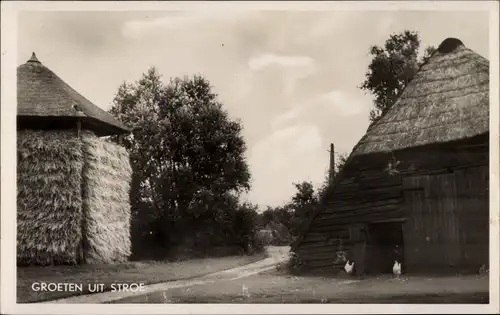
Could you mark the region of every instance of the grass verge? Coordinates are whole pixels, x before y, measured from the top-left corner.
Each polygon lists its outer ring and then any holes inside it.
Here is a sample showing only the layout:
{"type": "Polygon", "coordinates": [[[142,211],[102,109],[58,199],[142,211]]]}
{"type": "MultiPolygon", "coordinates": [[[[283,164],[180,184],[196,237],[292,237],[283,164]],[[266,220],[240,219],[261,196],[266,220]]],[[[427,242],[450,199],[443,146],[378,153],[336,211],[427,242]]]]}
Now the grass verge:
{"type": "Polygon", "coordinates": [[[488,292],[476,292],[474,293],[465,293],[417,294],[384,296],[363,296],[337,297],[333,296],[329,297],[321,297],[313,298],[308,296],[294,295],[273,295],[259,294],[248,298],[240,295],[206,296],[188,296],[171,300],[170,303],[189,304],[208,303],[221,304],[318,304],[489,304],[489,296],[488,292]]]}
{"type": "Polygon", "coordinates": [[[258,261],[266,257],[267,253],[261,253],[250,256],[232,256],[216,258],[206,258],[175,262],[158,262],[154,261],[134,262],[112,265],[90,265],[68,266],[24,267],[17,267],[17,303],[28,303],[59,299],[79,295],[89,294],[88,285],[95,283],[104,284],[104,291],[111,291],[111,284],[126,283],[138,283],[151,284],[179,280],[185,280],[232,268],[241,266],[258,261]],[[76,292],[60,291],[50,292],[46,291],[42,292],[33,290],[32,285],[37,282],[54,283],[74,283],[83,285],[83,290],[76,292]]]}
{"type": "Polygon", "coordinates": [[[395,295],[393,296],[377,296],[327,297],[319,298],[304,297],[299,295],[277,296],[273,296],[262,294],[247,298],[240,295],[210,296],[191,296],[179,298],[170,301],[170,303],[191,304],[204,303],[241,304],[247,304],[251,303],[256,304],[489,304],[489,294],[486,292],[477,292],[479,293],[461,294],[457,293],[429,294],[395,295]]]}
{"type": "Polygon", "coordinates": [[[209,284],[203,284],[180,288],[117,300],[111,303],[258,303],[376,303],[409,304],[422,303],[427,304],[438,303],[483,304],[489,301],[489,286],[487,277],[464,276],[448,277],[408,277],[400,280],[387,276],[362,280],[328,278],[324,277],[300,277],[266,274],[261,274],[245,278],[219,281],[217,285],[209,284]]]}

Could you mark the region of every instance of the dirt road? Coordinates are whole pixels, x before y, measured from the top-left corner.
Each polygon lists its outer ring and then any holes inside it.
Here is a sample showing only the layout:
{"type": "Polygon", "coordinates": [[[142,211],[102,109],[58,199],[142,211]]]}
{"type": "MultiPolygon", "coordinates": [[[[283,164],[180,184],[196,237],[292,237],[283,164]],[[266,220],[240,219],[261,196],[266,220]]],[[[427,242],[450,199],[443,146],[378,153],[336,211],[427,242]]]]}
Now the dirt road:
{"type": "Polygon", "coordinates": [[[110,303],[393,303],[462,303],[489,303],[489,282],[487,276],[420,277],[403,277],[397,280],[390,275],[370,278],[363,280],[315,277],[296,277],[277,273],[275,267],[278,262],[285,261],[288,254],[288,248],[270,248],[270,258],[256,263],[205,277],[207,281],[187,284],[148,294],[111,301],[110,303]]]}
{"type": "Polygon", "coordinates": [[[288,259],[288,248],[284,247],[268,247],[269,257],[257,262],[189,280],[172,281],[147,286],[142,293],[109,292],[76,297],[47,303],[195,303],[390,303],[394,304],[403,303],[489,303],[489,285],[488,278],[484,276],[442,277],[404,277],[398,279],[388,276],[369,278],[362,280],[315,277],[296,277],[277,273],[275,265],[288,259]]]}
{"type": "Polygon", "coordinates": [[[183,280],[160,283],[145,286],[143,291],[139,292],[106,292],[87,295],[82,295],[56,300],[47,301],[41,303],[56,303],[60,304],[85,303],[109,303],[118,300],[122,300],[138,298],[145,298],[149,294],[162,293],[175,289],[184,288],[199,285],[212,285],[217,282],[224,281],[231,281],[247,277],[275,269],[277,264],[287,260],[289,251],[289,247],[279,247],[271,246],[267,248],[268,258],[253,263],[238,267],[229,269],[188,280],[183,280]]]}
{"type": "Polygon", "coordinates": [[[395,279],[389,276],[362,280],[333,279],[314,277],[295,277],[265,273],[237,279],[223,279],[215,283],[197,284],[180,288],[175,288],[160,292],[118,300],[111,303],[389,303],[393,304],[416,303],[458,303],[462,304],[473,303],[488,303],[489,299],[488,290],[488,279],[474,276],[429,278],[417,277],[400,280],[395,279]]]}

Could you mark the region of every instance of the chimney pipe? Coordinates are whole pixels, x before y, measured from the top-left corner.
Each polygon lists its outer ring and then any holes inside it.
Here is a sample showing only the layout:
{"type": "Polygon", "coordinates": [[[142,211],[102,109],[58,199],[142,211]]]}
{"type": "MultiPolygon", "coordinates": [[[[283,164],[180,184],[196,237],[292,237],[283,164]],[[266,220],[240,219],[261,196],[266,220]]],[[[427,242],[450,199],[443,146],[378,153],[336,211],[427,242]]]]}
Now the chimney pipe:
{"type": "Polygon", "coordinates": [[[330,151],[330,157],[329,176],[329,183],[333,183],[332,182],[335,176],[335,154],[334,145],[335,144],[331,143],[329,153],[330,151]]]}

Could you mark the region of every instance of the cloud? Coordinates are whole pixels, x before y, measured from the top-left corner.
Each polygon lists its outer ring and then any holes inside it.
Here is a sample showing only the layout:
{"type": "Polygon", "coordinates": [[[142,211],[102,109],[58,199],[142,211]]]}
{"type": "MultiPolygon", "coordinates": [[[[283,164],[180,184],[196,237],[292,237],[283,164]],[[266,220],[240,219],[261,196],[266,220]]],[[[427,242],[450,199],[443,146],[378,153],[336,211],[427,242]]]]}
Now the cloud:
{"type": "Polygon", "coordinates": [[[322,143],[321,136],[317,127],[313,125],[308,125],[301,124],[274,131],[272,134],[256,143],[251,152],[251,161],[257,162],[254,164],[267,168],[271,167],[275,171],[282,169],[289,169],[286,162],[290,160],[290,154],[298,155],[303,154],[320,147],[322,143]],[[261,162],[268,161],[265,163],[261,162]]]}
{"type": "MultiPolygon", "coordinates": [[[[343,10],[339,11],[327,11],[317,15],[306,33],[299,37],[299,42],[311,42],[327,40],[331,40],[333,34],[345,34],[345,40],[349,41],[353,39],[357,40],[357,35],[361,34],[366,36],[366,30],[370,30],[370,34],[375,38],[380,34],[386,34],[395,21],[394,14],[390,11],[360,11],[343,10]],[[345,33],[345,25],[351,25],[348,35],[345,33]]],[[[338,43],[345,46],[345,41],[338,43]]]]}
{"type": "Polygon", "coordinates": [[[317,19],[308,32],[308,36],[312,37],[315,39],[326,36],[331,35],[332,31],[340,31],[345,29],[344,27],[348,21],[356,17],[356,14],[360,14],[355,11],[344,11],[339,14],[339,12],[333,12],[329,14],[324,15],[317,19]]]}
{"type": "Polygon", "coordinates": [[[310,180],[316,183],[320,182],[324,176],[323,172],[311,172],[310,165],[326,165],[327,154],[323,152],[323,141],[318,128],[314,125],[308,124],[298,124],[275,131],[270,135],[254,145],[251,151],[249,162],[252,168],[253,181],[252,186],[252,190],[249,195],[249,199],[259,200],[261,204],[272,205],[278,205],[281,201],[286,200],[293,194],[294,190],[293,183],[305,180],[310,180]]]}
{"type": "Polygon", "coordinates": [[[29,58],[32,51],[36,51],[39,58],[75,88],[98,105],[110,103],[120,82],[138,79],[151,64],[157,66],[167,82],[169,77],[200,73],[208,78],[231,116],[241,118],[244,124],[244,136],[249,149],[248,154],[252,174],[256,179],[254,201],[260,203],[285,201],[293,191],[292,181],[304,180],[311,176],[323,176],[328,164],[328,143],[334,142],[338,151],[348,153],[366,130],[372,98],[355,87],[363,80],[370,58],[367,53],[371,44],[383,44],[391,31],[398,32],[405,29],[419,30],[423,45],[437,45],[450,34],[460,38],[467,46],[488,57],[488,13],[481,12],[383,11],[236,11],[195,10],[189,11],[89,12],[23,12],[19,19],[18,52],[21,63],[29,58]],[[320,149],[318,138],[325,142],[320,149]]]}
{"type": "Polygon", "coordinates": [[[316,126],[312,125],[299,125],[301,124],[289,127],[275,131],[267,140],[268,142],[272,142],[274,147],[275,143],[289,143],[288,149],[296,153],[306,152],[315,148],[321,145],[321,137],[318,130],[316,126]]]}
{"type": "Polygon", "coordinates": [[[290,96],[295,90],[298,80],[309,76],[315,73],[317,69],[314,59],[308,56],[280,55],[272,53],[265,53],[249,58],[248,65],[251,70],[256,72],[264,70],[270,67],[278,67],[283,71],[282,75],[283,81],[283,94],[286,96],[290,96]]]}
{"type": "Polygon", "coordinates": [[[287,68],[292,67],[299,67],[312,70],[316,67],[314,61],[311,57],[305,56],[293,56],[279,55],[272,53],[266,53],[250,58],[248,64],[251,70],[257,71],[261,70],[269,66],[274,65],[287,68]]]}
{"type": "Polygon", "coordinates": [[[122,31],[124,36],[136,37],[154,30],[180,30],[188,28],[198,27],[202,25],[212,25],[231,22],[240,21],[246,16],[248,16],[248,11],[238,10],[227,12],[227,10],[200,10],[196,11],[169,12],[169,14],[162,17],[151,19],[132,20],[125,22],[122,31]]]}
{"type": "Polygon", "coordinates": [[[365,102],[363,102],[358,98],[345,92],[338,90],[334,90],[328,93],[318,96],[316,104],[313,105],[319,107],[324,107],[330,110],[330,112],[334,113],[340,116],[351,116],[359,114],[363,112],[367,107],[365,102]]]}
{"type": "Polygon", "coordinates": [[[366,101],[362,100],[356,96],[346,92],[338,90],[333,90],[329,92],[322,94],[302,103],[296,104],[290,109],[279,115],[271,121],[271,125],[274,130],[278,129],[302,119],[306,119],[316,115],[334,117],[345,117],[358,115],[367,111],[368,107],[366,101]]]}
{"type": "Polygon", "coordinates": [[[299,117],[304,111],[304,107],[298,107],[298,106],[291,109],[290,109],[279,115],[271,121],[271,128],[274,130],[281,128],[285,125],[291,121],[293,121],[299,117]]]}

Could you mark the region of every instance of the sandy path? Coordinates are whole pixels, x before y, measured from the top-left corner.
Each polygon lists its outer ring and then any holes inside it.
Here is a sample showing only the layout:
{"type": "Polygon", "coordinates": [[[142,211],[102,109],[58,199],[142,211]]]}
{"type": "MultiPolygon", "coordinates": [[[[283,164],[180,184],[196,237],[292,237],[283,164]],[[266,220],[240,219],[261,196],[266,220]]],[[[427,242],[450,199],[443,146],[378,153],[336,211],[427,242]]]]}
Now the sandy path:
{"type": "Polygon", "coordinates": [[[355,280],[320,277],[297,277],[272,273],[262,273],[234,280],[222,279],[215,284],[208,283],[179,288],[114,301],[111,303],[146,303],[153,304],[176,303],[377,303],[389,303],[393,304],[406,303],[488,303],[488,279],[484,277],[470,276],[431,277],[414,277],[395,279],[390,275],[362,280],[355,280]]]}
{"type": "Polygon", "coordinates": [[[269,257],[251,264],[214,273],[194,279],[174,281],[149,285],[145,286],[143,291],[139,292],[107,292],[77,296],[56,300],[47,301],[42,303],[75,304],[73,303],[93,304],[108,303],[113,301],[131,297],[140,296],[157,292],[166,291],[172,289],[180,288],[213,283],[218,281],[227,280],[235,280],[254,275],[271,270],[279,263],[287,260],[289,251],[289,247],[277,247],[271,246],[267,249],[269,257]]]}

